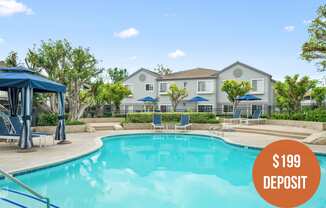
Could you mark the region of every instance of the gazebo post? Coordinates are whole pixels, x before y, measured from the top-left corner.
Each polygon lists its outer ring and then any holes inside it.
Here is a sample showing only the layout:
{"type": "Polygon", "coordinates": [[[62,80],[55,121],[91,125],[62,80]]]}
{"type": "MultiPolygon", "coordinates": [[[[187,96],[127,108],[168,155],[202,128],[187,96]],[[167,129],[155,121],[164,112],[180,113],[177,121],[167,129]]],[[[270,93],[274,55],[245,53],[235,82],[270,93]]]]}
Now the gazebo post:
{"type": "Polygon", "coordinates": [[[22,116],[23,123],[22,132],[20,136],[19,143],[19,147],[21,151],[29,151],[32,149],[33,145],[32,138],[31,121],[32,117],[31,115],[32,107],[33,93],[33,89],[28,86],[23,88],[22,89],[21,93],[22,103],[22,112],[23,118],[22,116]]]}
{"type": "Polygon", "coordinates": [[[63,91],[56,94],[58,94],[58,115],[59,113],[58,119],[58,123],[55,134],[55,140],[59,140],[58,144],[70,144],[71,142],[67,140],[66,141],[65,126],[65,120],[64,116],[65,108],[64,100],[65,100],[63,91]]]}

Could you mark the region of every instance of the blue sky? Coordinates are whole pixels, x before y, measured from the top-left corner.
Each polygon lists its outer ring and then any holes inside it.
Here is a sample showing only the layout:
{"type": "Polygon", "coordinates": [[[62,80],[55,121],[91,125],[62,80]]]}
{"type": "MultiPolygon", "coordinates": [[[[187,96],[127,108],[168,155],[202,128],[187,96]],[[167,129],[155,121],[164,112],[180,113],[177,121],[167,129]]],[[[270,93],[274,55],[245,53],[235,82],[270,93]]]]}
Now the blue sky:
{"type": "Polygon", "coordinates": [[[68,1],[60,0],[53,1],[31,0],[0,0],[0,59],[2,59],[12,50],[17,50],[21,58],[25,56],[27,49],[43,40],[68,38],[75,46],[89,47],[94,55],[101,61],[100,65],[104,67],[126,67],[130,73],[141,67],[151,69],[158,64],[164,64],[176,71],[196,67],[207,67],[219,70],[238,60],[272,74],[275,79],[282,79],[285,75],[298,73],[302,75],[309,75],[314,78],[322,77],[326,74],[317,72],[315,65],[301,60],[299,55],[301,46],[308,37],[306,23],[313,18],[318,7],[324,1],[310,0],[265,1],[257,0],[219,1],[195,0],[139,0],[121,1],[98,0],[88,1],[72,0],[68,1]]]}

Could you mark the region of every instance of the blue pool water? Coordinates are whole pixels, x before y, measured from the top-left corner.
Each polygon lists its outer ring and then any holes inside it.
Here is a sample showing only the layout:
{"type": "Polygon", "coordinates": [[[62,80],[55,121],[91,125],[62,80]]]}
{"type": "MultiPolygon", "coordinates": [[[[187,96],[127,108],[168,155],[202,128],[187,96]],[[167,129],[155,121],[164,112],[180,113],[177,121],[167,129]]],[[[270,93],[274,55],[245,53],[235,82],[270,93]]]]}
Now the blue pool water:
{"type": "MultiPolygon", "coordinates": [[[[177,208],[207,208],[218,207],[229,208],[240,207],[244,208],[261,207],[270,207],[256,192],[252,180],[251,170],[255,159],[259,152],[258,150],[242,148],[227,144],[220,140],[206,136],[174,134],[136,134],[124,136],[117,136],[104,140],[104,147],[99,151],[83,158],[57,166],[22,175],[17,177],[38,191],[52,198],[52,203],[64,208],[106,208],[110,207],[119,208],[177,208]]],[[[322,173],[320,186],[314,198],[301,207],[326,208],[326,157],[318,156],[322,173]]],[[[5,181],[0,181],[0,188],[20,189],[12,184],[5,181]]]]}

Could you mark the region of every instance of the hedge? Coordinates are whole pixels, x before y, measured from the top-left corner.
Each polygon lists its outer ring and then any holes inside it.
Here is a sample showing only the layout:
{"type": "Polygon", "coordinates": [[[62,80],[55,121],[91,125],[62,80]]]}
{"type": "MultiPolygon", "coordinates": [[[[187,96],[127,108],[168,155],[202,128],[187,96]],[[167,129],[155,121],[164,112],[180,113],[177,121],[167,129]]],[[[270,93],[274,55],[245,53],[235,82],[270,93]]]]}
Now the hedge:
{"type": "MultiPolygon", "coordinates": [[[[58,123],[58,114],[52,113],[41,113],[37,118],[36,126],[56,126],[58,123]]],[[[84,124],[84,122],[76,120],[65,120],[65,124],[68,125],[79,125],[84,124]]]]}
{"type": "Polygon", "coordinates": [[[318,108],[320,109],[306,110],[304,110],[292,113],[293,114],[285,113],[276,113],[272,114],[271,118],[273,119],[282,120],[290,120],[309,121],[322,122],[326,122],[326,109],[322,108],[318,108]]]}
{"type": "MultiPolygon", "coordinates": [[[[175,123],[180,122],[180,117],[182,114],[186,114],[190,116],[190,122],[193,123],[219,123],[219,120],[216,119],[216,115],[214,113],[198,112],[189,112],[185,113],[175,112],[172,113],[168,112],[164,112],[166,113],[161,113],[162,115],[162,122],[170,122],[175,123]]],[[[152,121],[153,114],[152,112],[149,112],[145,113],[128,113],[125,122],[130,123],[151,123],[152,121]]],[[[160,114],[158,113],[157,113],[155,114],[160,114]]]]}

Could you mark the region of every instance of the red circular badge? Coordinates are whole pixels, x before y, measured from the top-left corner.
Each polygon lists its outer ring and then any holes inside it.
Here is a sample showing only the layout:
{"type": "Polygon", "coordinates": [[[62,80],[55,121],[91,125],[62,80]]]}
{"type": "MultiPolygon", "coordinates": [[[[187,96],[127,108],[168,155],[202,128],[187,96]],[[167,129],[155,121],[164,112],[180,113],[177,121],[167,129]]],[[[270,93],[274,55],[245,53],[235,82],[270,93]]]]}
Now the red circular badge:
{"type": "Polygon", "coordinates": [[[299,142],[291,140],[282,140],[271,143],[263,149],[256,159],[253,168],[253,180],[257,191],[267,202],[273,205],[281,207],[294,207],[302,204],[309,200],[317,190],[320,180],[320,168],[319,163],[316,157],[309,147],[299,142]]]}

